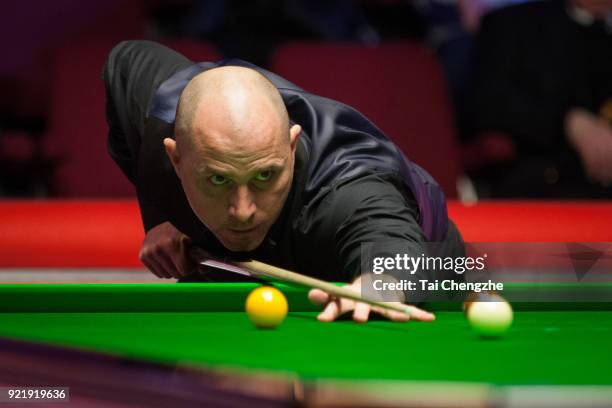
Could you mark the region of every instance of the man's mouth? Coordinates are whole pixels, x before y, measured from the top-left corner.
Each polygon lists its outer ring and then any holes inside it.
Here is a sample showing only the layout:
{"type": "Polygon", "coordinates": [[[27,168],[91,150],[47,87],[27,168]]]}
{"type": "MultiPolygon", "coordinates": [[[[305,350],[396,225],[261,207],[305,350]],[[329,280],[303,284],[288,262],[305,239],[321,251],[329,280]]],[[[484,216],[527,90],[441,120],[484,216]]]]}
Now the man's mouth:
{"type": "Polygon", "coordinates": [[[230,231],[237,234],[246,234],[254,231],[258,228],[256,227],[252,227],[250,228],[241,228],[243,229],[237,228],[229,228],[230,231]]]}

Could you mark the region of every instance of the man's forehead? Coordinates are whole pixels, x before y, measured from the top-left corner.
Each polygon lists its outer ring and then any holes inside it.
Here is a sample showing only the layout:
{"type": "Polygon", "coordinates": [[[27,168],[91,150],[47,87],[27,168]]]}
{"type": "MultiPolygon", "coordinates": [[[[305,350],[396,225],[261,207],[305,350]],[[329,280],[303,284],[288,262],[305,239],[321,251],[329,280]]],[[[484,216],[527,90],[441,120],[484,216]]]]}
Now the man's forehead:
{"type": "Polygon", "coordinates": [[[238,137],[221,133],[209,132],[199,132],[193,136],[192,152],[189,156],[197,162],[198,168],[206,163],[215,163],[219,166],[225,164],[229,166],[242,167],[263,166],[278,165],[282,166],[286,163],[290,150],[288,144],[281,142],[281,138],[271,135],[264,137],[238,137]]]}
{"type": "Polygon", "coordinates": [[[193,134],[204,138],[219,139],[243,143],[247,143],[252,140],[269,140],[280,138],[284,135],[286,126],[282,126],[284,122],[267,99],[243,98],[237,93],[231,93],[235,98],[228,97],[222,100],[220,98],[216,100],[206,99],[201,100],[195,111],[192,126],[193,134]]]}
{"type": "Polygon", "coordinates": [[[266,170],[282,170],[286,165],[288,161],[287,157],[282,158],[278,157],[264,157],[254,160],[247,160],[241,161],[231,157],[213,158],[215,157],[201,157],[198,165],[196,166],[199,173],[205,173],[210,172],[231,174],[235,173],[263,171],[266,170]]]}
{"type": "Polygon", "coordinates": [[[197,128],[193,135],[193,141],[195,146],[200,149],[215,153],[252,155],[256,155],[260,152],[265,152],[268,154],[278,151],[283,151],[288,144],[288,137],[279,128],[266,131],[245,128],[241,129],[218,129],[206,128],[197,128]]]}
{"type": "Polygon", "coordinates": [[[289,135],[285,118],[279,113],[277,108],[267,96],[241,89],[225,88],[223,94],[213,98],[211,93],[206,97],[199,99],[193,114],[189,131],[181,133],[188,141],[183,145],[194,152],[189,155],[193,158],[204,157],[227,158],[241,164],[267,157],[285,158],[290,150],[289,135]]]}
{"type": "Polygon", "coordinates": [[[233,65],[224,65],[208,69],[195,76],[192,80],[215,80],[219,81],[226,80],[234,80],[243,78],[247,78],[261,80],[262,75],[258,73],[255,69],[248,67],[233,65]]]}

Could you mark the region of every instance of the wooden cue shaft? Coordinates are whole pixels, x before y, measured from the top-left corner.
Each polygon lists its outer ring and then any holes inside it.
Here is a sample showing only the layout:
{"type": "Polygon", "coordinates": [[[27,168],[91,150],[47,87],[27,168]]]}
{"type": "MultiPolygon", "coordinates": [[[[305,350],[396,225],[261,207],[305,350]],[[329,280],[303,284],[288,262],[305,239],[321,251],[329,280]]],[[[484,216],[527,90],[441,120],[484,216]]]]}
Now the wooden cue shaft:
{"type": "Polygon", "coordinates": [[[252,271],[256,275],[260,274],[266,276],[289,282],[322,290],[334,296],[346,298],[365,303],[382,308],[396,311],[408,314],[410,317],[413,314],[414,306],[383,302],[365,298],[351,290],[343,287],[340,287],[325,281],[307,276],[281,268],[270,265],[259,261],[252,260],[243,262],[235,262],[235,264],[252,271]]]}

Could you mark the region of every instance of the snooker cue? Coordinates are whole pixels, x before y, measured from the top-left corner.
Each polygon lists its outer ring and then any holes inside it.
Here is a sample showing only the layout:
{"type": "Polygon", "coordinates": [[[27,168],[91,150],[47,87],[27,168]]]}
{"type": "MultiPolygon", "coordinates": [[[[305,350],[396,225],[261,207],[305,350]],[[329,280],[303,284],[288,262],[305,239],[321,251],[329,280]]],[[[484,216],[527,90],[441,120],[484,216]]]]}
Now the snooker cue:
{"type": "Polygon", "coordinates": [[[322,290],[333,296],[346,298],[386,309],[404,313],[412,317],[415,306],[384,302],[368,299],[353,291],[343,287],[340,287],[325,281],[307,276],[281,268],[270,265],[259,261],[251,260],[252,261],[232,262],[235,264],[251,271],[256,275],[261,275],[278,279],[279,280],[288,282],[322,290]]]}

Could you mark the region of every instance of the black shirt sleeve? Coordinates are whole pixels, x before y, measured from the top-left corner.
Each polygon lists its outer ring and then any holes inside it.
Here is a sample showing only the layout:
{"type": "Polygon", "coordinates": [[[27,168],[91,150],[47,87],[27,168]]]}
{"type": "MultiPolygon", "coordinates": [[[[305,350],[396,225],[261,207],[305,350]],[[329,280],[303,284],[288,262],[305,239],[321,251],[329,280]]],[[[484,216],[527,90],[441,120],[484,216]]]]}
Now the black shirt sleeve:
{"type": "Polygon", "coordinates": [[[106,96],[106,117],[109,128],[108,143],[108,150],[113,159],[136,188],[144,226],[146,231],[167,220],[165,216],[151,203],[144,198],[140,190],[140,181],[136,171],[140,147],[146,135],[145,131],[149,104],[155,92],[161,83],[177,71],[193,64],[188,59],[172,50],[154,42],[144,41],[126,41],[120,43],[112,49],[103,69],[103,78],[106,96]]]}
{"type": "Polygon", "coordinates": [[[345,281],[352,281],[360,274],[361,244],[369,242],[387,242],[404,243],[413,248],[418,248],[427,240],[419,225],[417,205],[413,198],[403,191],[395,176],[373,174],[336,185],[322,199],[313,215],[308,220],[309,227],[314,231],[312,238],[318,248],[318,258],[326,262],[319,268],[328,268],[327,272],[337,280],[338,275],[345,281]]]}

